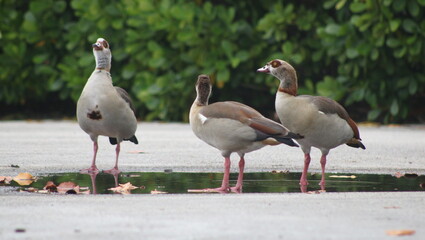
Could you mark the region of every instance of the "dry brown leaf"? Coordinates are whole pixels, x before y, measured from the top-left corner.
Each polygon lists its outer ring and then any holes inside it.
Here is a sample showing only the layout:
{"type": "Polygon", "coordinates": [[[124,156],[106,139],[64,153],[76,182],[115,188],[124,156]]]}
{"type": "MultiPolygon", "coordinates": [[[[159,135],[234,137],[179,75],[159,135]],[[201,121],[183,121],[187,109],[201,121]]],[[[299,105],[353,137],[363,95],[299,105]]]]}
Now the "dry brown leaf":
{"type": "Polygon", "coordinates": [[[154,194],[167,194],[168,192],[159,191],[156,189],[154,190],[153,190],[149,193],[154,194]]]}
{"type": "Polygon", "coordinates": [[[404,229],[402,230],[387,230],[386,233],[387,235],[394,236],[404,236],[411,235],[415,234],[416,231],[414,230],[410,230],[404,229]]]}
{"type": "Polygon", "coordinates": [[[328,177],[333,178],[345,178],[349,179],[347,178],[353,179],[358,178],[354,175],[331,175],[328,177]]]}
{"type": "Polygon", "coordinates": [[[129,182],[128,182],[124,184],[118,184],[120,185],[114,188],[111,188],[107,189],[117,193],[128,194],[132,193],[130,191],[139,188],[137,187],[136,187],[129,182]]]}
{"type": "Polygon", "coordinates": [[[9,184],[10,184],[10,182],[14,179],[10,176],[0,176],[0,183],[9,184]]]}
{"type": "Polygon", "coordinates": [[[57,188],[58,193],[75,194],[81,193],[80,192],[80,187],[78,186],[73,182],[63,182],[58,185],[57,188]]]}
{"type": "Polygon", "coordinates": [[[31,174],[27,173],[20,173],[15,177],[12,179],[19,184],[19,185],[24,186],[30,185],[34,180],[34,178],[31,174]]]}
{"type": "Polygon", "coordinates": [[[128,182],[124,184],[118,184],[125,190],[131,190],[139,188],[137,187],[136,187],[129,182],[128,182]]]}
{"type": "Polygon", "coordinates": [[[385,206],[384,209],[399,209],[402,207],[396,206],[385,206]]]}
{"type": "Polygon", "coordinates": [[[315,191],[308,191],[307,194],[317,194],[324,193],[327,191],[325,190],[317,190],[315,191]]]}
{"type": "Polygon", "coordinates": [[[136,154],[144,154],[145,152],[144,151],[136,150],[134,151],[130,151],[127,153],[136,154]]]}
{"type": "Polygon", "coordinates": [[[393,175],[397,178],[400,178],[404,176],[405,175],[399,172],[397,172],[393,175]]]}
{"type": "Polygon", "coordinates": [[[48,191],[51,192],[55,192],[59,191],[57,189],[57,187],[52,181],[48,181],[44,187],[43,189],[48,191]]]}

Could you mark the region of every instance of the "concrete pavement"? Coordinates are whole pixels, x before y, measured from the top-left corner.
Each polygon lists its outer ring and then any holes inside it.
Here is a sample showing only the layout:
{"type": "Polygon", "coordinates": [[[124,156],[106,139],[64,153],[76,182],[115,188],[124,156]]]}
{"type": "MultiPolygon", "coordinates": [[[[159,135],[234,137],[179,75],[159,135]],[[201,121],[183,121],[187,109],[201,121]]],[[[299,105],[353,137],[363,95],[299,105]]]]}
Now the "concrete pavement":
{"type": "MultiPolygon", "coordinates": [[[[54,239],[60,237],[64,239],[138,239],[142,238],[153,239],[317,239],[392,239],[396,237],[386,235],[386,230],[411,229],[417,232],[402,239],[425,239],[425,233],[422,224],[425,219],[425,192],[335,193],[309,194],[193,194],[171,195],[98,195],[94,196],[44,195],[23,193],[9,193],[2,190],[0,194],[0,239],[54,239]]],[[[89,138],[74,121],[46,121],[38,122],[12,121],[0,123],[0,175],[15,175],[20,172],[29,172],[34,175],[62,172],[75,172],[90,165],[92,154],[92,144],[89,138]],[[20,168],[11,168],[12,163],[20,168]]],[[[139,146],[128,143],[121,145],[120,168],[124,171],[162,171],[167,170],[192,172],[223,172],[223,161],[218,151],[208,146],[193,135],[188,124],[172,123],[140,123],[136,135],[139,139],[139,146]],[[145,154],[133,153],[141,151],[145,154]]],[[[327,172],[364,173],[379,173],[412,172],[425,175],[425,125],[410,126],[376,127],[361,126],[360,131],[363,142],[367,147],[365,151],[342,146],[330,152],[327,167],[327,172]]],[[[302,171],[303,154],[300,149],[283,146],[267,147],[246,156],[246,172],[253,172],[277,170],[302,171]]],[[[107,170],[113,166],[115,151],[106,138],[99,138],[98,168],[107,170]]],[[[313,151],[310,172],[320,172],[319,151],[313,151]]],[[[233,155],[232,172],[237,170],[237,157],[233,155]]]]}

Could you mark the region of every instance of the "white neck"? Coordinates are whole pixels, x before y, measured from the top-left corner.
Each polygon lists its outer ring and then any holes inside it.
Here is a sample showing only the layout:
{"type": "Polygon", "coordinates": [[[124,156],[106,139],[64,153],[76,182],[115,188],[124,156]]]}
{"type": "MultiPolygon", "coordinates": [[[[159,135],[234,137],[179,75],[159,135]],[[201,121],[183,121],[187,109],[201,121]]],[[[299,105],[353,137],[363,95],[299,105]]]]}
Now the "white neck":
{"type": "Polygon", "coordinates": [[[97,51],[93,50],[94,54],[96,63],[96,69],[103,69],[107,71],[110,71],[111,65],[111,55],[109,51],[97,51]]]}

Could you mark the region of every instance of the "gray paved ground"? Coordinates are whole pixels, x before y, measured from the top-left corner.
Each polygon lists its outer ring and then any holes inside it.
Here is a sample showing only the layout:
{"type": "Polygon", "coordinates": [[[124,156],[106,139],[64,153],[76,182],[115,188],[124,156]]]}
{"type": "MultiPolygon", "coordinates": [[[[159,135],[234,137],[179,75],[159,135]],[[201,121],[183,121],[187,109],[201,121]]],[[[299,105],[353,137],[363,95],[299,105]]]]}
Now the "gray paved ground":
{"type": "MultiPolygon", "coordinates": [[[[383,193],[333,193],[311,194],[292,193],[272,194],[225,194],[141,195],[124,196],[112,195],[80,196],[60,195],[12,194],[0,189],[0,239],[64,239],[111,239],[115,238],[132,239],[215,239],[222,237],[229,239],[396,239],[385,234],[386,230],[405,229],[416,230],[415,234],[401,239],[425,239],[423,224],[425,217],[425,192],[383,193]],[[16,233],[15,229],[25,229],[24,233],[16,233]]],[[[15,175],[19,172],[29,172],[35,175],[58,172],[75,172],[89,166],[92,154],[92,145],[87,135],[72,121],[13,122],[0,122],[0,175],[15,175]],[[10,164],[19,165],[20,169],[10,168],[10,164]]],[[[122,171],[163,171],[170,168],[174,171],[207,172],[222,172],[223,161],[218,152],[197,139],[186,124],[141,123],[136,134],[139,139],[140,145],[123,144],[120,165],[122,171]],[[145,154],[135,154],[134,151],[143,151],[145,154]]],[[[425,175],[425,125],[412,126],[374,127],[360,126],[360,132],[367,151],[342,146],[329,153],[328,172],[377,173],[413,172],[425,175]]],[[[300,149],[283,146],[267,147],[247,155],[246,171],[251,172],[279,170],[301,171],[303,156],[300,149]]],[[[97,164],[100,169],[110,169],[114,162],[114,149],[105,138],[101,138],[97,164]]],[[[310,168],[312,172],[320,172],[319,152],[315,150],[310,168]]],[[[236,171],[237,157],[233,156],[232,170],[236,171]]]]}

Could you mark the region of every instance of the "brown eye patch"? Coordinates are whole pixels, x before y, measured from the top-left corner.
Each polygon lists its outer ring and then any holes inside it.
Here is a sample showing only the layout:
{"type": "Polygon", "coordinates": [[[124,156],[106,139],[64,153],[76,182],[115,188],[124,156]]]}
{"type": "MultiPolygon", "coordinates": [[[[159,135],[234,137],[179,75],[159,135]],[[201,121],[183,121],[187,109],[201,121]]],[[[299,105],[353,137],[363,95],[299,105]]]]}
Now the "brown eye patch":
{"type": "Polygon", "coordinates": [[[102,43],[102,44],[104,48],[109,48],[109,45],[107,41],[105,39],[102,43]]]}
{"type": "Polygon", "coordinates": [[[281,62],[277,60],[273,60],[271,63],[271,66],[274,68],[276,68],[280,66],[281,64],[281,62]]]}

